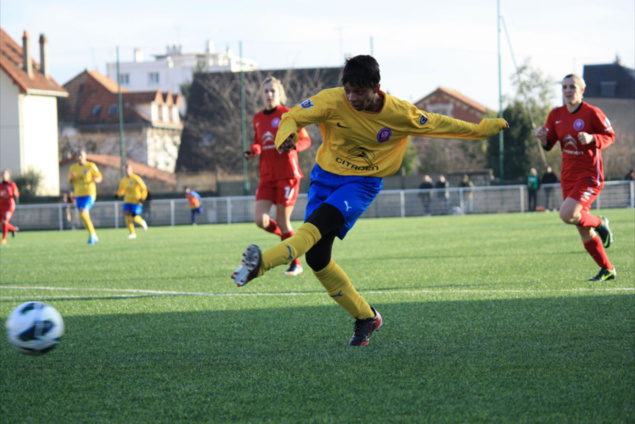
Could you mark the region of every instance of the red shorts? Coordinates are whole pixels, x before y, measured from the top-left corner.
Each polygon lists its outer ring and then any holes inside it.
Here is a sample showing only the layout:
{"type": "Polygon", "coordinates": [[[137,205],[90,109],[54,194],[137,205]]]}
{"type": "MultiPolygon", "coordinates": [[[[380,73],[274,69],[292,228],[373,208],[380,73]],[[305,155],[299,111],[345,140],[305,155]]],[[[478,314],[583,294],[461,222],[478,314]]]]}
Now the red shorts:
{"type": "Polygon", "coordinates": [[[584,211],[589,212],[593,203],[602,190],[602,187],[591,181],[578,181],[573,183],[568,183],[562,182],[561,184],[563,199],[572,198],[582,205],[584,211]]]}
{"type": "Polygon", "coordinates": [[[300,179],[280,179],[282,180],[267,181],[261,182],[256,191],[256,200],[268,200],[276,204],[280,204],[286,206],[294,206],[297,199],[300,185],[300,179]]]}

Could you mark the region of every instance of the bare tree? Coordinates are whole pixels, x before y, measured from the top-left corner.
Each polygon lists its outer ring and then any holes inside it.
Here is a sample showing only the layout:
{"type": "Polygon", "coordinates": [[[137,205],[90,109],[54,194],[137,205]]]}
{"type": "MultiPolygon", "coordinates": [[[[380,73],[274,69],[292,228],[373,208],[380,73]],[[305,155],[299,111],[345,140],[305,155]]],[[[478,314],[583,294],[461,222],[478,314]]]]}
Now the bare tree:
{"type": "MultiPolygon", "coordinates": [[[[243,150],[242,140],[243,120],[247,147],[253,143],[252,116],[263,108],[260,92],[261,85],[266,77],[273,76],[281,80],[285,88],[288,100],[286,107],[291,107],[323,89],[338,85],[341,68],[315,68],[265,71],[256,71],[243,74],[243,85],[245,105],[245,114],[241,115],[241,88],[240,73],[200,73],[195,75],[190,91],[190,97],[188,103],[188,114],[184,128],[177,166],[177,171],[219,171],[236,174],[242,172],[243,150]]],[[[321,137],[316,126],[307,127],[313,143],[311,150],[300,155],[300,165],[305,175],[314,163],[315,151],[321,143],[321,137]]],[[[257,161],[249,161],[249,173],[253,176],[258,174],[257,161]]]]}

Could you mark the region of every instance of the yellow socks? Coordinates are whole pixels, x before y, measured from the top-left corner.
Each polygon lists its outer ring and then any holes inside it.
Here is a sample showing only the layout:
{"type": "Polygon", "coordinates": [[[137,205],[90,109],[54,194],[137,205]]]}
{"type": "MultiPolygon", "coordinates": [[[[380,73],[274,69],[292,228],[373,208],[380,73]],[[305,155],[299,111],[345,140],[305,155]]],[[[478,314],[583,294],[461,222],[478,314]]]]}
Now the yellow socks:
{"type": "Polygon", "coordinates": [[[125,217],[126,226],[131,234],[135,234],[135,230],[134,226],[133,219],[131,216],[127,215],[125,217]]]}
{"type": "Polygon", "coordinates": [[[147,225],[145,221],[140,215],[136,215],[133,219],[134,223],[137,223],[139,226],[144,227],[147,225]]]}
{"type": "Polygon", "coordinates": [[[359,294],[353,286],[345,272],[332,259],[326,267],[319,271],[314,273],[317,278],[326,289],[329,295],[352,316],[357,319],[373,318],[375,315],[370,306],[359,294]]]}
{"type": "Polygon", "coordinates": [[[309,223],[304,223],[295,233],[293,236],[288,238],[262,253],[262,263],[258,275],[259,276],[265,272],[279,265],[288,264],[294,259],[303,255],[321,239],[321,235],[317,227],[309,223]]]}
{"type": "Polygon", "coordinates": [[[80,213],[80,217],[85,227],[89,233],[90,234],[94,234],[95,230],[92,222],[88,213],[89,212],[83,211],[85,212],[80,213]]]}

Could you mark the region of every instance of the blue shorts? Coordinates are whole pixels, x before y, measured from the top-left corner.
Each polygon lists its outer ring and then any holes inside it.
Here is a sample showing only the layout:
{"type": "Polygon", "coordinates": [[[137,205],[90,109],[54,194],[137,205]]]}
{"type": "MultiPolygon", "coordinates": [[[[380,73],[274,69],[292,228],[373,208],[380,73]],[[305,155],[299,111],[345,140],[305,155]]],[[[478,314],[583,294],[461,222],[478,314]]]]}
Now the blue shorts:
{"type": "Polygon", "coordinates": [[[324,170],[316,164],[311,173],[311,181],[308,193],[308,201],[305,214],[305,221],[322,203],[327,203],[337,208],[344,215],[345,223],[337,231],[337,236],[342,240],[358,219],[376,197],[383,187],[383,179],[379,177],[353,176],[340,176],[324,170]]]}
{"type": "Polygon", "coordinates": [[[95,202],[95,197],[89,195],[87,196],[79,196],[75,198],[75,202],[76,206],[79,211],[83,210],[87,210],[88,211],[91,209],[95,202]]]}
{"type": "Polygon", "coordinates": [[[127,211],[131,211],[134,216],[141,215],[142,213],[142,205],[137,204],[125,203],[124,202],[123,207],[124,212],[127,211]]]}

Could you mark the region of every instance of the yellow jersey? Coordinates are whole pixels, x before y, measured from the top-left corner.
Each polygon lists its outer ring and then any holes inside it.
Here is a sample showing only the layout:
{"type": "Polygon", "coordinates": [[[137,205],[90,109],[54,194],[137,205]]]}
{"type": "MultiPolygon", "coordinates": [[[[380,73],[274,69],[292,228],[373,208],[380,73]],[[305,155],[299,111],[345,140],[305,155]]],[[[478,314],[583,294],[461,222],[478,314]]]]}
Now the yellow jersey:
{"type": "Polygon", "coordinates": [[[275,142],[277,148],[288,138],[291,133],[295,132],[294,144],[298,138],[298,129],[317,122],[324,141],[317,151],[316,160],[321,168],[334,174],[348,176],[367,176],[382,177],[391,175],[398,171],[406,149],[408,135],[454,139],[483,139],[496,134],[507,126],[504,119],[484,119],[479,124],[475,124],[420,110],[412,104],[380,91],[384,101],[382,108],[378,112],[366,111],[358,111],[352,107],[346,98],[344,87],[324,90],[294,107],[282,116],[275,142]]]}
{"type": "Polygon", "coordinates": [[[148,196],[147,188],[143,180],[137,174],[131,174],[131,176],[122,178],[120,181],[117,193],[118,197],[124,195],[124,203],[139,204],[148,196]]]}
{"type": "Polygon", "coordinates": [[[68,180],[69,184],[74,184],[74,193],[76,197],[87,196],[91,196],[96,197],[96,185],[94,181],[95,178],[103,178],[96,164],[92,162],[87,161],[83,166],[78,163],[75,163],[70,166],[68,180]]]}

